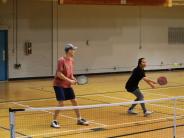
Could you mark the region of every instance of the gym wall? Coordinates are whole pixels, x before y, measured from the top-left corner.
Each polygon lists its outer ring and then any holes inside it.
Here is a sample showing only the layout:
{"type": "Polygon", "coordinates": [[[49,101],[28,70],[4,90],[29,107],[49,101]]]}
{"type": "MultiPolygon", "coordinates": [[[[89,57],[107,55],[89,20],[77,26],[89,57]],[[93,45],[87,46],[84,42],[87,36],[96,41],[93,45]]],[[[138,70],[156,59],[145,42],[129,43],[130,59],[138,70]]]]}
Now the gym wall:
{"type": "MultiPolygon", "coordinates": [[[[75,61],[75,69],[76,73],[97,73],[106,72],[129,71],[137,64],[137,59],[144,56],[147,60],[149,65],[148,69],[163,69],[172,67],[172,63],[184,63],[184,45],[180,44],[168,44],[168,27],[184,27],[184,8],[182,7],[167,8],[161,7],[135,7],[109,6],[86,6],[82,5],[78,6],[71,6],[67,5],[58,7],[57,2],[38,0],[31,0],[27,1],[23,0],[7,0],[9,1],[5,4],[0,3],[0,28],[5,28],[9,30],[8,52],[9,64],[9,78],[37,77],[54,76],[58,57],[64,54],[63,49],[65,43],[72,43],[79,47],[75,61]],[[24,45],[26,41],[32,42],[32,54],[28,56],[24,54],[24,45]],[[16,64],[21,64],[21,68],[17,69],[13,66],[16,64]],[[163,65],[160,66],[162,61],[163,65]],[[15,2],[17,5],[15,8],[15,2]]],[[[183,69],[183,65],[178,67],[183,69]]]]}

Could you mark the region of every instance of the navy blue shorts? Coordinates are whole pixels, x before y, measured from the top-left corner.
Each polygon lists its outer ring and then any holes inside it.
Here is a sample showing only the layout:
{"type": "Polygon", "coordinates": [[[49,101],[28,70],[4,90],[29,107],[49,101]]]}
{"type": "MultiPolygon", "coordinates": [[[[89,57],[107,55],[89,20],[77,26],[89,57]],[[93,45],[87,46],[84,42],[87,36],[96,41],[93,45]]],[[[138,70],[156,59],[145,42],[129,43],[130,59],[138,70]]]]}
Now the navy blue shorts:
{"type": "Polygon", "coordinates": [[[54,88],[56,96],[57,101],[62,101],[75,99],[75,94],[73,88],[63,88],[58,86],[54,86],[54,88]]]}

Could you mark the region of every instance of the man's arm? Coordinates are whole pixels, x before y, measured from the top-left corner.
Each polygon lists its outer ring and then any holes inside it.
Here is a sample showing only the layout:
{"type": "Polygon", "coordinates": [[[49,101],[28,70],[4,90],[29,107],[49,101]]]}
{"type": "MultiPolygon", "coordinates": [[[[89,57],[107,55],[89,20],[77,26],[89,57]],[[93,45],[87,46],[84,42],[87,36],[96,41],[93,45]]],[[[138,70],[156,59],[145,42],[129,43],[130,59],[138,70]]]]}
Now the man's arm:
{"type": "Polygon", "coordinates": [[[77,80],[73,74],[72,76],[72,80],[78,81],[77,80]]]}
{"type": "Polygon", "coordinates": [[[75,83],[76,85],[76,81],[74,80],[72,80],[67,77],[62,73],[61,72],[57,72],[57,77],[62,80],[68,81],[70,83],[74,85],[75,83]]]}

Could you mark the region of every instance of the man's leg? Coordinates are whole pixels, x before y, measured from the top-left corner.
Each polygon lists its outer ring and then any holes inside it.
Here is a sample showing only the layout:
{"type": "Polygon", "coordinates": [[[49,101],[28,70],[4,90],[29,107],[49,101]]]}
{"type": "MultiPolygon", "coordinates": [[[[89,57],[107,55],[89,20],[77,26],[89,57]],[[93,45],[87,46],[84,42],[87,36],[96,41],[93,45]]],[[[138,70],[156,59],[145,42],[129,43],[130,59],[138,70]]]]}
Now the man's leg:
{"type": "MultiPolygon", "coordinates": [[[[54,113],[53,118],[53,120],[57,120],[58,116],[60,112],[60,110],[56,110],[54,113]]],[[[58,107],[63,107],[64,106],[64,102],[63,101],[59,101],[58,103],[58,107]]]]}
{"type": "MultiPolygon", "coordinates": [[[[73,88],[69,88],[65,89],[65,96],[67,100],[70,100],[73,106],[78,106],[78,102],[77,102],[73,88]]],[[[75,111],[77,118],[77,124],[80,125],[88,125],[89,124],[85,119],[81,118],[80,112],[79,109],[75,109],[74,111],[75,111]]]]}
{"type": "MultiPolygon", "coordinates": [[[[74,111],[75,111],[78,121],[79,119],[80,121],[81,117],[79,109],[75,109],[74,111]]],[[[72,99],[71,102],[73,106],[78,106],[78,103],[76,99],[72,99]]]]}
{"type": "MultiPolygon", "coordinates": [[[[51,127],[56,128],[60,128],[59,122],[57,121],[59,114],[60,110],[56,110],[53,115],[53,121],[51,123],[51,127]]],[[[63,107],[64,106],[64,102],[63,101],[59,101],[58,103],[58,107],[63,107]]]]}
{"type": "MultiPolygon", "coordinates": [[[[55,94],[56,94],[56,98],[58,102],[58,106],[57,104],[58,107],[63,107],[64,106],[64,102],[65,98],[63,88],[62,87],[54,86],[55,94]]],[[[53,115],[53,121],[51,123],[51,127],[56,128],[60,128],[59,122],[57,121],[59,114],[60,110],[56,110],[53,115]]]]}
{"type": "MultiPolygon", "coordinates": [[[[80,110],[78,109],[73,110],[75,111],[77,118],[77,124],[80,125],[89,125],[89,122],[82,118],[81,119],[80,110]]],[[[72,99],[71,102],[73,106],[78,106],[78,103],[76,99],[72,99]]]]}

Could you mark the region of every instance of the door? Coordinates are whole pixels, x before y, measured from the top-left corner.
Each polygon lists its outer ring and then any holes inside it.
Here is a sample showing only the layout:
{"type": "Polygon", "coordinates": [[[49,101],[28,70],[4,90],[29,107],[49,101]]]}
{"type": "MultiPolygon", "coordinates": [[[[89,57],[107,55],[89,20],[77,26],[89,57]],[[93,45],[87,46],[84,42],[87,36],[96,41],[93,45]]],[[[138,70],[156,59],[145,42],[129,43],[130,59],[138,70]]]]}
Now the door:
{"type": "Polygon", "coordinates": [[[7,31],[5,30],[0,30],[0,81],[4,81],[7,80],[7,31]]]}

